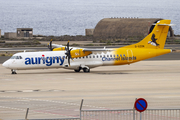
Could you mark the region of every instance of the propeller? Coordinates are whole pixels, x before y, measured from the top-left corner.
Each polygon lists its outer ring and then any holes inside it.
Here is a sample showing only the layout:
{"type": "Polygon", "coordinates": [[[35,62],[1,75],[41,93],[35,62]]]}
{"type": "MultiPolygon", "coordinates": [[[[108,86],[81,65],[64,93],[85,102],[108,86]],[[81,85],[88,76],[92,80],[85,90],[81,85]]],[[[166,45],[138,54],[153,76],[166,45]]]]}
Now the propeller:
{"type": "Polygon", "coordinates": [[[66,54],[65,52],[66,56],[66,59],[68,59],[68,63],[70,66],[70,59],[73,59],[71,57],[71,53],[70,53],[73,48],[69,49],[69,40],[66,47],[65,46],[66,54]]]}
{"type": "Polygon", "coordinates": [[[48,43],[48,48],[51,50],[49,51],[53,51],[54,48],[52,48],[52,40],[51,38],[50,43],[48,43]]]}

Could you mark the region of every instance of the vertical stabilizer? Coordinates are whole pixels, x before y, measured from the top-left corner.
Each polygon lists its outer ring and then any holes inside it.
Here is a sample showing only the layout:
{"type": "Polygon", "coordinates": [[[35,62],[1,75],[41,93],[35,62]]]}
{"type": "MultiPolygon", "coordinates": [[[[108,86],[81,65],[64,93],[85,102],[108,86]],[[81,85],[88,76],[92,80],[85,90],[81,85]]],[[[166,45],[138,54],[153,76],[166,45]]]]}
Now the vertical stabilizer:
{"type": "Polygon", "coordinates": [[[171,26],[171,20],[161,20],[157,23],[156,23],[154,28],[152,32],[141,41],[138,43],[131,45],[123,47],[124,48],[146,48],[159,49],[163,49],[166,41],[167,35],[169,30],[169,26],[171,26]]]}

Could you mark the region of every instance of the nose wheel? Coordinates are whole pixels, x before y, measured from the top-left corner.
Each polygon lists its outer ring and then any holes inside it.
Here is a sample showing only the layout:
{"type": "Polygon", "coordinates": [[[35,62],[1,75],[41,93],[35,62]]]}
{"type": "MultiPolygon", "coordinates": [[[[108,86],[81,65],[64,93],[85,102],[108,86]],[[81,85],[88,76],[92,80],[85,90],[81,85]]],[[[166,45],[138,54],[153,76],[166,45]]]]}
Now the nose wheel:
{"type": "Polygon", "coordinates": [[[16,71],[17,70],[11,69],[12,74],[17,74],[16,71]]]}

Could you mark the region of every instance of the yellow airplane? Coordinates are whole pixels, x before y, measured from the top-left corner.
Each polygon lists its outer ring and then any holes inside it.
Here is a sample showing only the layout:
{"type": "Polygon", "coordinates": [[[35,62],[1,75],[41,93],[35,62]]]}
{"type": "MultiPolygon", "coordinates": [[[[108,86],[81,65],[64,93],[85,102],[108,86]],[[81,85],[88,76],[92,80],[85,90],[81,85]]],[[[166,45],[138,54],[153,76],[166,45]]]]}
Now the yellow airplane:
{"type": "Polygon", "coordinates": [[[156,23],[154,28],[152,32],[148,35],[141,41],[138,43],[123,47],[119,48],[107,49],[106,48],[102,49],[91,49],[85,48],[69,47],[69,43],[68,41],[67,46],[52,44],[52,40],[50,41],[49,48],[52,51],[40,52],[27,52],[17,53],[12,56],[12,58],[3,63],[3,66],[12,70],[12,74],[16,74],[16,70],[29,69],[38,69],[55,68],[59,68],[72,69],[76,72],[78,72],[82,69],[85,72],[90,72],[90,69],[95,67],[102,66],[119,65],[130,64],[143,60],[151,58],[172,52],[172,50],[170,49],[164,49],[164,47],[169,29],[170,24],[171,20],[161,20],[157,23],[156,23]]]}

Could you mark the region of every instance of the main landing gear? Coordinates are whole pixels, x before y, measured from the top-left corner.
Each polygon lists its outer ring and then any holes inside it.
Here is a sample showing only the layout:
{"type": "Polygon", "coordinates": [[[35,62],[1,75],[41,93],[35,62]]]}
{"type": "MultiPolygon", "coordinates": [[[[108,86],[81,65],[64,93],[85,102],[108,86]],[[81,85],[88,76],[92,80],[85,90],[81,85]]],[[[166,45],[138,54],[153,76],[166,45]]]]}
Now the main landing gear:
{"type": "Polygon", "coordinates": [[[90,72],[90,69],[86,68],[83,68],[83,72],[90,72]]]}
{"type": "Polygon", "coordinates": [[[16,71],[17,70],[11,69],[12,74],[17,74],[16,71]]]}
{"type": "Polygon", "coordinates": [[[90,69],[88,68],[83,68],[79,67],[79,69],[75,69],[74,71],[76,72],[80,72],[82,68],[83,72],[90,72],[90,69]]]}

